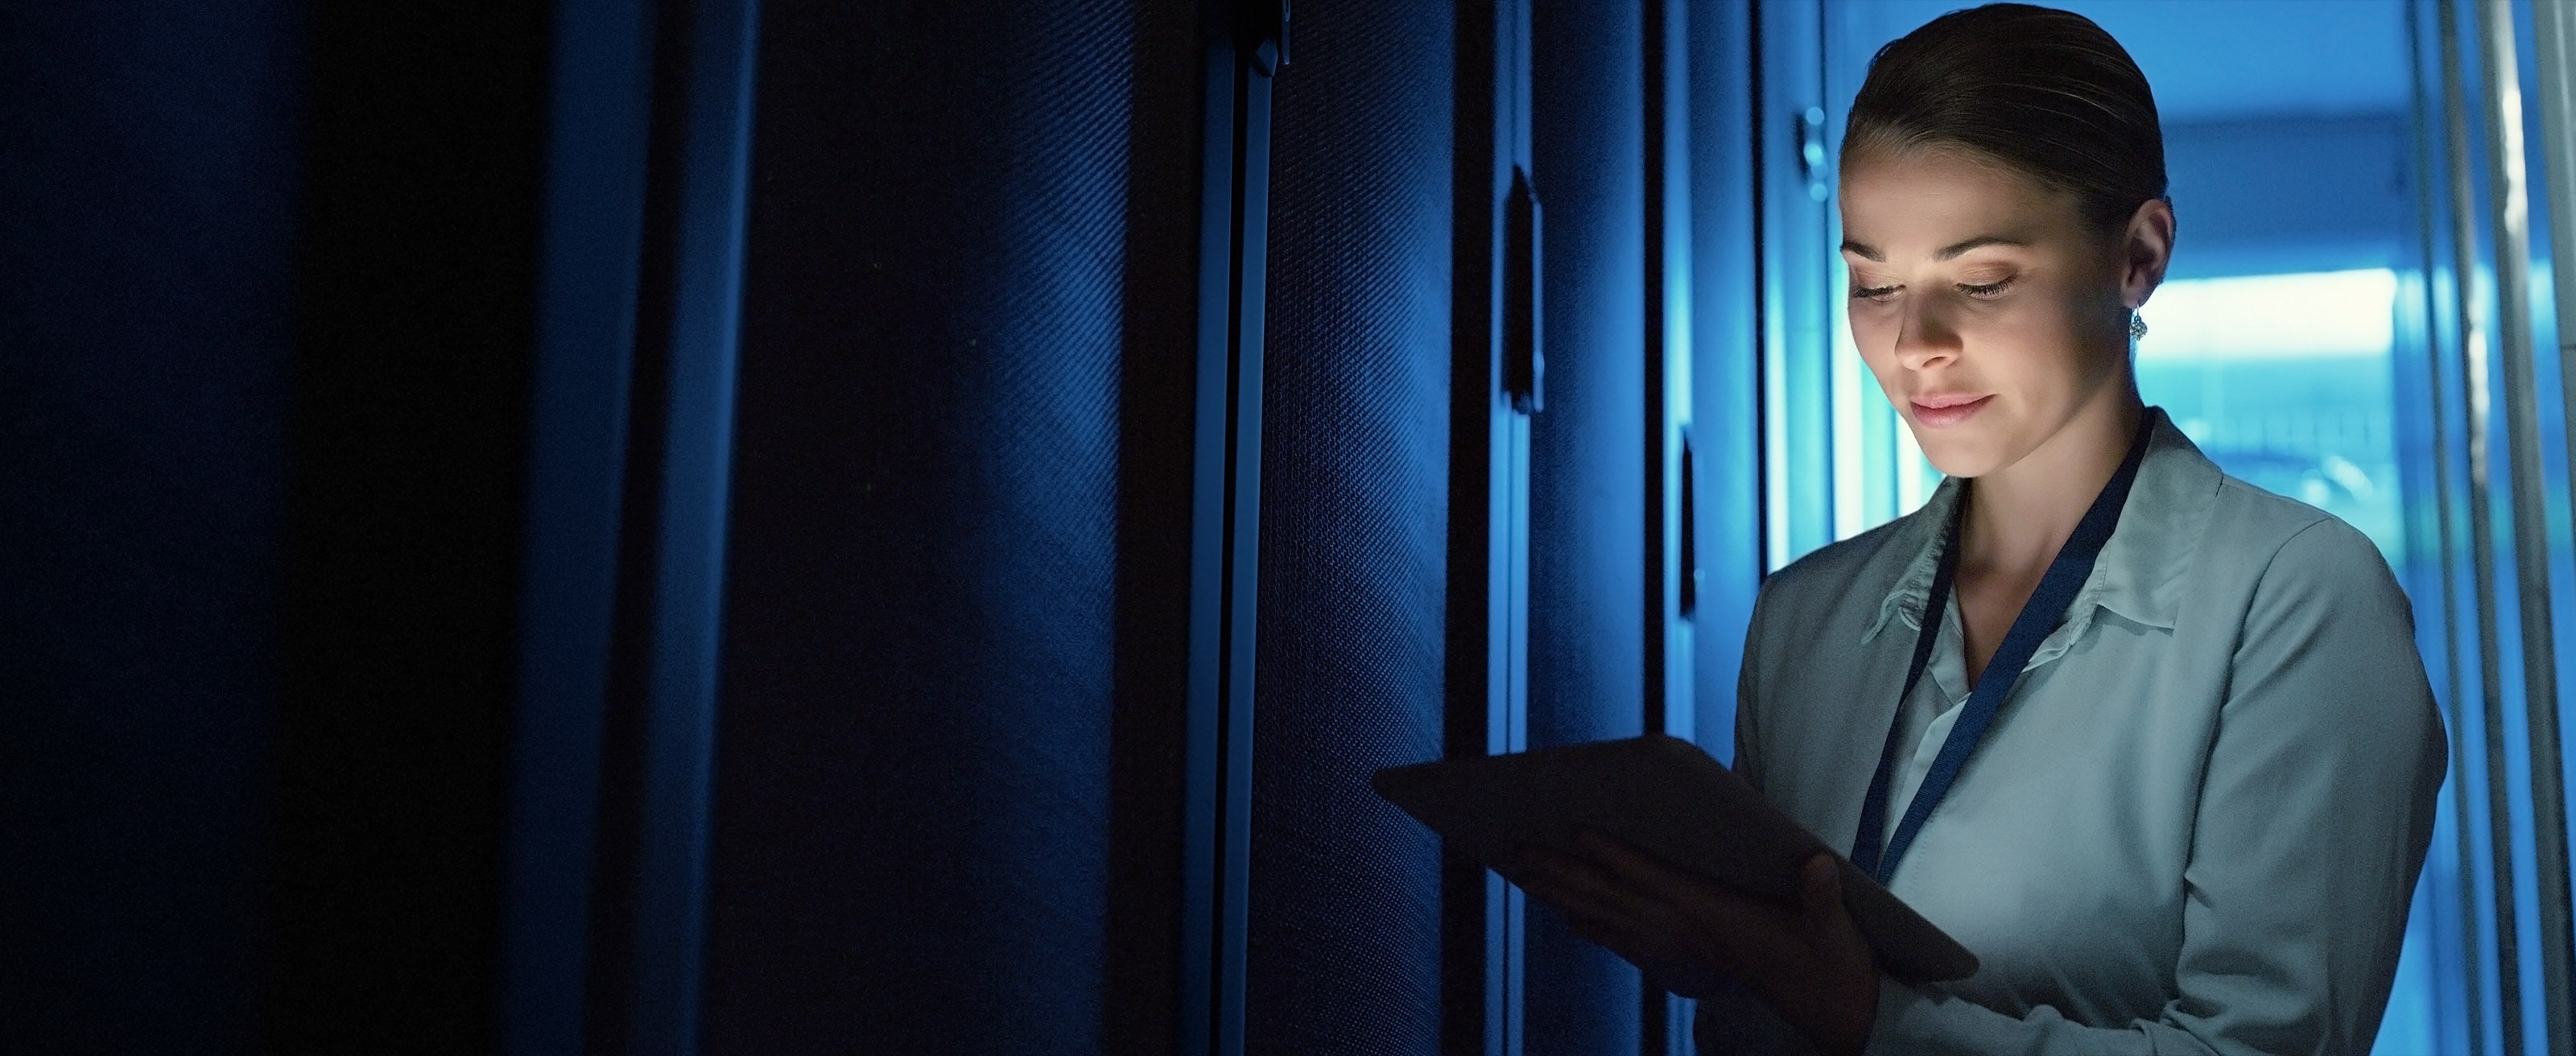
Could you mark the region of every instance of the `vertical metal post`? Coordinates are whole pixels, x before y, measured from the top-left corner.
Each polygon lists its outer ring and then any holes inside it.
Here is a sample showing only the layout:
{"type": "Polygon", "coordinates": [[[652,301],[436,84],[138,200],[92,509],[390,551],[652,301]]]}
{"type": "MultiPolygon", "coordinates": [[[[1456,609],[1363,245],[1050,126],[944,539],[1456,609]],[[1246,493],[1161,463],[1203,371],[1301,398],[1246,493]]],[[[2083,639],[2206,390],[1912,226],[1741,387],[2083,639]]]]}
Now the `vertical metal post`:
{"type": "MultiPolygon", "coordinates": [[[[1527,197],[1522,268],[1529,275],[1526,289],[1505,295],[1517,298],[1524,348],[1516,356],[1528,370],[1526,400],[1506,417],[1510,498],[1505,520],[1508,541],[1505,658],[1508,686],[1488,739],[1494,752],[1517,752],[1528,748],[1530,567],[1532,467],[1532,415],[1538,412],[1543,375],[1540,213],[1535,191],[1524,178],[1533,165],[1531,0],[1501,0],[1510,75],[1503,81],[1509,114],[1504,152],[1520,195],[1527,197]]],[[[1493,986],[1501,1007],[1500,1032],[1491,1050],[1499,1056],[1522,1056],[1526,1035],[1526,896],[1521,889],[1490,873],[1488,903],[1496,907],[1501,921],[1495,938],[1501,963],[1493,986]]]]}
{"type": "Polygon", "coordinates": [[[2436,172],[2448,172],[2438,163],[2431,130],[2438,120],[2433,101],[2436,89],[2425,77],[2422,7],[2408,10],[2417,155],[2416,208],[2424,274],[2422,283],[2428,418],[2431,452],[2442,641],[2456,858],[2463,872],[2456,885],[2464,986],[2465,1036],[2469,1052],[2481,1052],[2484,1041],[2484,1001],[2478,949],[2476,884],[2464,873],[2476,859],[2467,779],[2469,748],[2461,732],[2466,729],[2458,629],[2456,534],[2451,505],[2453,486],[2439,335],[2436,284],[2432,281],[2433,263],[2439,253],[2431,182],[2436,172]]]}
{"type": "Polygon", "coordinates": [[[1243,1051],[1257,590],[1267,195],[1272,77],[1287,60],[1287,0],[1211,0],[1207,22],[1201,246],[1199,369],[1195,433],[1189,697],[1185,736],[1182,954],[1179,1053],[1236,1056],[1243,1051]]]}
{"type": "MultiPolygon", "coordinates": [[[[1643,523],[1643,729],[1695,741],[1692,625],[1684,605],[1691,513],[1686,499],[1684,439],[1691,407],[1691,286],[1688,20],[1691,5],[1681,0],[1647,0],[1642,29],[1644,174],[1643,262],[1644,382],[1642,410],[1646,508],[1643,523]]],[[[1688,1052],[1690,1042],[1692,1003],[1646,981],[1641,1012],[1642,1052],[1650,1056],[1688,1052]]]]}
{"type": "MultiPolygon", "coordinates": [[[[1670,648],[1667,602],[1673,585],[1666,565],[1674,550],[1667,526],[1674,505],[1668,466],[1670,405],[1664,391],[1671,373],[1667,342],[1676,329],[1665,308],[1671,280],[1670,225],[1666,197],[1670,189],[1671,138],[1667,122],[1673,49],[1671,27],[1678,5],[1666,0],[1642,0],[1641,37],[1641,121],[1644,189],[1641,250],[1642,400],[1639,406],[1643,508],[1640,567],[1641,711],[1644,731],[1659,732],[1667,713],[1667,697],[1671,690],[1665,668],[1670,648]]],[[[1660,1013],[1663,998],[1649,984],[1645,997],[1649,1017],[1660,1013]]]]}
{"type": "Polygon", "coordinates": [[[2527,728],[2546,1035],[2551,1052],[2576,1052],[2576,1008],[2571,1008],[2571,985],[2576,983],[2576,932],[2571,932],[2568,837],[2557,702],[2544,475],[2528,275],[2530,252],[2522,105],[2511,0],[2480,0],[2478,26],[2481,47],[2498,307],[2505,388],[2527,728]]]}
{"type": "Polygon", "coordinates": [[[684,1056],[697,1051],[703,978],[709,835],[723,577],[758,8],[756,0],[709,0],[689,5],[683,131],[670,277],[669,388],[665,425],[649,695],[644,733],[643,817],[636,902],[636,993],[630,1039],[633,1051],[684,1056]]]}
{"type": "MultiPolygon", "coordinates": [[[[2576,423],[2576,387],[2566,383],[2576,369],[2576,0],[2534,0],[2535,56],[2541,124],[2541,164],[2539,170],[2549,208],[2555,299],[2556,328],[2565,422],[2576,423]]],[[[2557,897],[2559,938],[2564,939],[2568,921],[2566,871],[2562,865],[2557,888],[2544,887],[2544,894],[2557,897]]],[[[2544,835],[2555,838],[2561,863],[2567,855],[2563,823],[2550,825],[2544,835]]],[[[2553,1029],[2573,1029],[2564,1021],[2571,1012],[2562,1004],[2553,1008],[2553,1029]]],[[[2576,452],[2576,428],[2569,428],[2566,436],[2571,454],[2576,452]]],[[[2549,775],[2555,782],[2557,753],[2552,751],[2549,775]]],[[[2556,697],[2550,699],[2553,741],[2556,697]]],[[[2563,808],[2564,800],[2553,798],[2552,805],[2563,808]]],[[[2565,1045],[2554,1032],[2553,1045],[2565,1045]]]]}
{"type": "MultiPolygon", "coordinates": [[[[1527,179],[1527,0],[1467,0],[1458,4],[1453,319],[1452,426],[1449,703],[1445,752],[1451,756],[1502,755],[1526,747],[1526,643],[1529,416],[1539,405],[1540,362],[1535,306],[1537,201],[1527,179]]],[[[1455,997],[1444,1002],[1442,1051],[1457,1056],[1521,1056],[1522,893],[1478,862],[1453,852],[1444,855],[1444,979],[1455,997]]]]}
{"type": "MultiPolygon", "coordinates": [[[[2567,383],[2576,367],[2576,190],[2576,64],[2576,0],[2533,0],[2538,104],[2542,115],[2540,176],[2549,208],[2563,420],[2568,452],[2576,455],[2576,387],[2567,383]]],[[[2536,820],[2542,845],[2542,908],[2546,939],[2571,945],[2567,839],[2557,726],[2556,693],[2544,698],[2532,695],[2534,798],[2548,797],[2536,820]],[[2544,770],[2539,722],[2547,720],[2549,749],[2544,770]]],[[[2569,974],[2576,974],[2576,950],[2547,947],[2554,976],[2550,990],[2552,1051],[2569,1051],[2576,1026],[2570,1022],[2569,974]]],[[[2512,24],[2505,0],[2491,0],[2490,17],[2502,48],[2500,65],[2511,70],[2512,24]]],[[[2507,325],[2522,327],[2524,348],[2529,348],[2532,321],[2527,310],[2515,312],[2507,325]]],[[[2526,243],[2521,259],[2528,261],[2528,230],[2515,234],[2526,243]]],[[[2513,175],[2518,184],[2524,175],[2518,155],[2513,175]]],[[[2528,286],[2515,285],[2516,296],[2525,295],[2528,286]]]]}
{"type": "Polygon", "coordinates": [[[1647,393],[1659,443],[1653,481],[1664,508],[1653,531],[1661,555],[1652,582],[1659,598],[1658,619],[1649,630],[1666,638],[1663,665],[1648,677],[1661,680],[1662,723],[1647,727],[1687,740],[1696,740],[1694,613],[1696,602],[1693,491],[1684,474],[1690,460],[1687,439],[1694,403],[1694,284],[1691,209],[1692,181],[1690,27],[1692,4],[1665,0],[1646,27],[1658,61],[1650,67],[1649,97],[1657,102],[1649,115],[1649,244],[1661,249],[1646,261],[1658,294],[1646,307],[1653,337],[1647,352],[1661,382],[1647,393]]]}
{"type": "Polygon", "coordinates": [[[2490,423],[2486,323],[2475,281],[2478,271],[2475,207],[2465,85],[2455,0],[2436,0],[2449,172],[2455,276],[2458,290],[2469,481],[2471,553],[2478,628],[2492,891],[2497,955],[2496,965],[2501,1047],[2504,1056],[2520,1056],[2524,1050],[2518,941],[2512,861],[2510,794],[2505,775],[2504,711],[2495,583],[2489,449],[2490,423]]]}
{"type": "Polygon", "coordinates": [[[1772,394],[1779,388],[1772,352],[1773,311],[1767,289],[1773,251],[1768,173],[1772,167],[1770,108],[1776,104],[1769,90],[1763,15],[1767,0],[1755,0],[1745,6],[1750,142],[1747,154],[1753,174],[1748,184],[1752,217],[1749,225],[1751,257],[1750,282],[1752,328],[1751,353],[1756,429],[1751,439],[1757,480],[1755,530],[1758,540],[1756,585],[1773,570],[1786,565],[1785,514],[1775,496],[1783,455],[1778,450],[1781,410],[1772,394]]]}
{"type": "Polygon", "coordinates": [[[523,610],[513,748],[500,1008],[500,1048],[508,1054],[568,1053],[582,1048],[591,879],[616,578],[626,432],[640,268],[653,24],[650,0],[559,0],[556,13],[529,481],[523,610]]]}
{"type": "Polygon", "coordinates": [[[1758,290],[1762,352],[1767,570],[1835,540],[1832,397],[1832,262],[1828,247],[1831,224],[1825,205],[1831,195],[1827,147],[1823,51],[1826,16],[1823,0],[1759,0],[1754,6],[1762,112],[1758,115],[1757,152],[1761,233],[1758,290]]]}
{"type": "MultiPolygon", "coordinates": [[[[2534,0],[2536,38],[2535,58],[2541,119],[2541,163],[2539,170],[2549,208],[2558,343],[2566,421],[2576,422],[2576,386],[2564,385],[2563,379],[2576,375],[2576,0],[2534,0]]],[[[2567,431],[2571,452],[2576,452],[2576,430],[2567,431]]]]}
{"type": "MultiPolygon", "coordinates": [[[[2566,383],[2576,370],[2576,0],[2534,0],[2535,59],[2541,120],[2541,178],[2549,209],[2561,391],[2565,422],[2576,423],[2576,387],[2566,383]]],[[[2544,881],[2543,894],[2557,897],[2559,938],[2564,939],[2568,922],[2566,872],[2562,864],[2557,888],[2544,881]]],[[[2555,1031],[2573,1029],[2566,1022],[2569,1011],[2564,1004],[2553,1006],[2553,1046],[2563,1052],[2565,1043],[2555,1031]]],[[[2564,824],[2547,823],[2543,836],[2556,839],[2561,862],[2567,856],[2564,824]]],[[[2551,751],[2549,777],[2555,782],[2559,775],[2556,751],[2551,751]]],[[[2570,453],[2576,453],[2576,427],[2565,430],[2570,453]]],[[[2548,706],[2555,743],[2555,695],[2548,706]]],[[[2563,808],[2564,800],[2553,797],[2552,806],[2563,808]]],[[[2535,771],[2540,766],[2535,736],[2535,771]]],[[[2563,996],[2564,990],[2552,990],[2553,996],[2563,996]]],[[[2499,28],[2511,30],[2509,21],[2499,28]]]]}

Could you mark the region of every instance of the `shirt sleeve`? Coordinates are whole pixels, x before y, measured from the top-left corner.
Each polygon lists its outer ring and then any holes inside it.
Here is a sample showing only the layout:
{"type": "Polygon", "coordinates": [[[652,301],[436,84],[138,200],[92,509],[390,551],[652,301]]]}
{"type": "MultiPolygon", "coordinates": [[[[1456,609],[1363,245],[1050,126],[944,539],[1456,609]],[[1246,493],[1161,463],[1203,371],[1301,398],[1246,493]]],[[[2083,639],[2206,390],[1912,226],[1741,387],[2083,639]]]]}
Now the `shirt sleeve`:
{"type": "MultiPolygon", "coordinates": [[[[1698,1002],[1693,1015],[1694,1048],[1703,1056],[1803,1056],[1815,1052],[1810,1042],[1758,995],[1730,977],[1698,1002]]],[[[1745,647],[1739,669],[1732,770],[1759,791],[1763,788],[1757,717],[1758,686],[1757,671],[1766,652],[1762,639],[1765,591],[1780,578],[1776,575],[1763,580],[1747,629],[1745,647]]]]}
{"type": "Polygon", "coordinates": [[[2156,1019],[2115,1027],[2079,1026],[2046,1006],[2020,1017],[1889,981],[1883,983],[1870,1052],[2066,1055],[2084,1053],[2322,1054],[2366,1051],[2376,1031],[2392,984],[2411,898],[2428,846],[2449,749],[2416,646],[2408,601],[2373,544],[2352,527],[2330,517],[2300,530],[2282,545],[2258,583],[2233,656],[2228,689],[2204,772],[2184,890],[2183,936],[2173,999],[2156,1019]]]}

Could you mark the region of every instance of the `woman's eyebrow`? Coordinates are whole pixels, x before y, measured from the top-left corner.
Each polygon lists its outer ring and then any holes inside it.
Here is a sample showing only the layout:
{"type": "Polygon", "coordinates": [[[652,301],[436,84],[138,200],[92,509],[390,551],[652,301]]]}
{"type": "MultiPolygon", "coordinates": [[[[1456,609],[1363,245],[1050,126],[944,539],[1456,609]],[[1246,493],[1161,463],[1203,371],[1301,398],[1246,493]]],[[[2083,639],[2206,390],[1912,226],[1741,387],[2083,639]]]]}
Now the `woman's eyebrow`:
{"type": "MultiPolygon", "coordinates": [[[[1972,238],[1944,248],[1935,255],[1935,260],[1949,260],[1971,250],[1990,245],[2000,245],[2026,247],[2027,243],[2021,240],[2000,236],[1986,235],[1972,238]]],[[[1885,257],[1879,250],[1864,244],[1847,240],[1841,244],[1842,250],[1853,253],[1874,262],[1885,263],[1885,257]]]]}

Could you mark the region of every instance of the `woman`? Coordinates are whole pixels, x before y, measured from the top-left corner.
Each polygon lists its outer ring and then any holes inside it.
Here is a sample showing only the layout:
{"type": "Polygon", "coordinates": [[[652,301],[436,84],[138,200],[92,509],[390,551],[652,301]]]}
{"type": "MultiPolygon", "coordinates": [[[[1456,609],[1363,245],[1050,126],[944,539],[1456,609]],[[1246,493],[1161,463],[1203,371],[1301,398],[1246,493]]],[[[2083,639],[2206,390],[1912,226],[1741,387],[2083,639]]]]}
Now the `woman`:
{"type": "Polygon", "coordinates": [[[1831,855],[1808,862],[1800,907],[1760,903],[1595,837],[1577,854],[1533,853],[1512,878],[1668,987],[1704,999],[1697,1030],[1704,1050],[1942,1053],[2339,1053],[2367,1051],[2388,995],[2447,748],[2413,638],[2409,604],[2371,542],[2335,517],[2227,477],[2136,392],[2131,353],[2137,314],[2164,274],[2176,231],[2150,88],[2121,46],[2080,15],[2002,3],[1944,15],[1880,51],[1852,108],[1839,167],[1853,338],[1872,373],[1945,481],[1920,511],[1807,556],[1764,582],[1751,623],[1740,684],[1736,771],[1982,958],[1979,973],[1954,984],[1909,986],[1881,974],[1844,911],[1831,855]]]}

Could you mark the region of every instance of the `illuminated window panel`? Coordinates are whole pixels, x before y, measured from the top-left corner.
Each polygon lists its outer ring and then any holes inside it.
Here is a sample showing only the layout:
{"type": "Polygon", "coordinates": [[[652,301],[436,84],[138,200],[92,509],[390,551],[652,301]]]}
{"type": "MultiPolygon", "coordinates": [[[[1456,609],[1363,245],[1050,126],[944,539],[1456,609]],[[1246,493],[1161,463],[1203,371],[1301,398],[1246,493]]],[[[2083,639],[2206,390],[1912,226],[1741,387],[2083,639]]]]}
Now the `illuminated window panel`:
{"type": "Polygon", "coordinates": [[[2137,366],[2143,397],[2166,408],[2185,434],[2232,476],[2331,512],[2369,535],[2393,562],[2402,561],[2404,539],[2395,427],[2392,352],[2397,275],[2388,269],[2357,270],[2171,281],[2159,289],[2142,312],[2151,329],[2139,343],[2137,366]]]}

